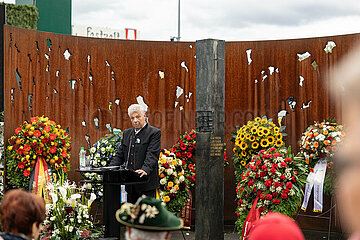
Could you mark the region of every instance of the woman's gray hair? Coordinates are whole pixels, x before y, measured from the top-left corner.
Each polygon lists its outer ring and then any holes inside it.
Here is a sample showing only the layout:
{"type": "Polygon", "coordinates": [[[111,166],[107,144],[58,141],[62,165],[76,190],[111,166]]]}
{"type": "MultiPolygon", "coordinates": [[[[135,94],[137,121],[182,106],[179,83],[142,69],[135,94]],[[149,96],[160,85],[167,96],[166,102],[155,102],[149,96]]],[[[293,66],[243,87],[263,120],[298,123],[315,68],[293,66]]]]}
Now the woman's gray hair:
{"type": "Polygon", "coordinates": [[[135,112],[142,112],[140,113],[145,114],[146,112],[146,108],[143,106],[139,104],[134,104],[130,105],[128,109],[128,112],[129,118],[131,114],[135,112]]]}

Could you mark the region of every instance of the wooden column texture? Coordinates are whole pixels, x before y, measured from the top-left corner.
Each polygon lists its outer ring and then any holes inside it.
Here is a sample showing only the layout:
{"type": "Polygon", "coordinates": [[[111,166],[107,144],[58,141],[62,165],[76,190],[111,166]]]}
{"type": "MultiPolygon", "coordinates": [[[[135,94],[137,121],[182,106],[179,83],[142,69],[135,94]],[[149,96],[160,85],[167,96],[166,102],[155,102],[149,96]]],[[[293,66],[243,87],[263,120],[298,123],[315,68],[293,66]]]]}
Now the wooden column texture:
{"type": "MultiPolygon", "coordinates": [[[[3,53],[4,51],[4,28],[6,21],[6,6],[4,5],[0,5],[0,36],[2,36],[1,40],[0,41],[0,52],[3,53]]],[[[4,111],[4,58],[1,58],[0,61],[0,90],[1,88],[0,95],[0,111],[4,111]]]]}
{"type": "Polygon", "coordinates": [[[223,145],[224,137],[224,120],[225,98],[225,41],[208,39],[196,42],[196,86],[197,96],[196,101],[197,129],[198,129],[196,141],[196,195],[195,206],[196,210],[195,227],[195,239],[209,239],[220,240],[225,238],[223,234],[224,228],[224,151],[223,145]]]}

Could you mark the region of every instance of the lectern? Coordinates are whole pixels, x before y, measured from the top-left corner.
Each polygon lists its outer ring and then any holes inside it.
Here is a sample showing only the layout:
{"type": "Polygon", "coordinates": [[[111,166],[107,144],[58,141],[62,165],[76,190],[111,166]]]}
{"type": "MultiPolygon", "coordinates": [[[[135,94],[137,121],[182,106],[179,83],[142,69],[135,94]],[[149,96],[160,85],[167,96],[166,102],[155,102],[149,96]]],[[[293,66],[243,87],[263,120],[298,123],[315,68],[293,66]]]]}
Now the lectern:
{"type": "Polygon", "coordinates": [[[132,170],[129,170],[121,167],[117,167],[111,166],[112,167],[93,168],[89,170],[76,170],[77,172],[88,173],[95,173],[103,175],[103,182],[98,182],[92,181],[92,183],[99,183],[103,184],[103,223],[105,226],[105,230],[104,237],[107,238],[115,237],[120,239],[120,223],[116,220],[115,216],[115,212],[120,208],[120,185],[143,184],[149,180],[147,176],[140,178],[139,175],[132,170]]]}

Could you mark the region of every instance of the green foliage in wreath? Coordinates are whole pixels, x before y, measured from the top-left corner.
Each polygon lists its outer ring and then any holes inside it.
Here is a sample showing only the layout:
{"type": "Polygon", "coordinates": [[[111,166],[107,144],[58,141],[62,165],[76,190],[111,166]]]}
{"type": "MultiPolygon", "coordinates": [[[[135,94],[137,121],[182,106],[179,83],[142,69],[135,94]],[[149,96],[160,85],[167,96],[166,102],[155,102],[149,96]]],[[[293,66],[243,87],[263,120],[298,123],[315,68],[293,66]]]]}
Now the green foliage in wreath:
{"type": "Polygon", "coordinates": [[[276,147],[278,148],[284,145],[283,137],[288,136],[284,133],[281,133],[285,130],[285,126],[281,126],[279,127],[274,123],[272,119],[269,119],[265,116],[261,118],[257,116],[253,121],[249,121],[241,127],[236,127],[236,132],[231,133],[233,137],[232,141],[236,144],[233,149],[233,153],[234,166],[236,170],[235,174],[238,181],[240,175],[244,170],[247,163],[252,160],[253,156],[257,154],[259,151],[267,149],[271,147],[276,147]]]}
{"type": "Polygon", "coordinates": [[[195,187],[195,158],[194,158],[196,151],[196,132],[197,131],[193,130],[188,133],[186,131],[185,134],[181,135],[180,136],[176,142],[172,147],[170,151],[175,154],[176,158],[181,160],[183,164],[183,168],[185,172],[186,181],[187,185],[193,188],[195,187]]]}
{"type": "Polygon", "coordinates": [[[334,194],[335,175],[332,169],[328,169],[326,173],[324,181],[324,185],[323,190],[326,195],[330,195],[334,194]]]}
{"type": "Polygon", "coordinates": [[[256,198],[259,197],[257,205],[262,215],[272,212],[279,212],[291,217],[295,215],[301,204],[304,193],[302,189],[306,182],[307,170],[304,162],[300,159],[295,159],[291,153],[291,148],[277,148],[273,147],[266,150],[262,150],[247,163],[244,171],[241,175],[241,180],[238,184],[236,191],[237,193],[238,205],[236,212],[238,219],[235,223],[240,233],[245,220],[256,198]]]}
{"type": "Polygon", "coordinates": [[[36,162],[40,159],[43,159],[49,167],[51,167],[52,177],[56,183],[59,179],[67,176],[67,173],[70,169],[71,138],[62,128],[53,121],[48,119],[47,117],[42,116],[40,117],[32,117],[30,122],[24,121],[19,127],[15,129],[14,135],[8,139],[8,145],[6,149],[6,176],[8,180],[9,188],[20,188],[29,189],[30,175],[34,171],[36,162]]]}
{"type": "Polygon", "coordinates": [[[185,166],[185,162],[177,158],[175,154],[165,149],[162,149],[159,159],[158,163],[159,167],[160,187],[160,198],[165,205],[168,210],[178,216],[180,215],[180,212],[184,207],[185,202],[187,202],[190,196],[189,193],[189,183],[187,182],[185,177],[186,173],[183,166],[185,166]]]}
{"type": "MultiPolygon", "coordinates": [[[[90,149],[88,149],[91,160],[91,167],[95,168],[108,166],[115,155],[119,146],[120,146],[123,135],[123,133],[121,132],[117,134],[107,134],[102,138],[95,143],[90,149]]],[[[84,180],[90,180],[91,182],[86,183],[85,187],[90,190],[96,194],[97,200],[102,201],[103,193],[103,187],[102,183],[95,183],[102,181],[102,175],[94,173],[83,173],[84,180]]]]}

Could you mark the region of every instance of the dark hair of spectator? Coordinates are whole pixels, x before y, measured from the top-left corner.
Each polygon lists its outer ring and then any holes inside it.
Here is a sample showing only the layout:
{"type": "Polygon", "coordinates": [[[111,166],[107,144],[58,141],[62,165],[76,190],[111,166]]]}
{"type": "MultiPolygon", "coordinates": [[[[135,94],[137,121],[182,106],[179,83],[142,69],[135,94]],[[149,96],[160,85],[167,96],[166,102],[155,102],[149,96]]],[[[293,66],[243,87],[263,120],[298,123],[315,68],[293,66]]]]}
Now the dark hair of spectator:
{"type": "Polygon", "coordinates": [[[0,213],[1,217],[0,219],[2,227],[2,231],[6,233],[31,235],[32,231],[32,227],[33,223],[36,223],[38,227],[45,219],[45,204],[44,200],[40,197],[26,191],[17,189],[18,190],[10,190],[5,194],[3,199],[0,204],[0,213]]]}

